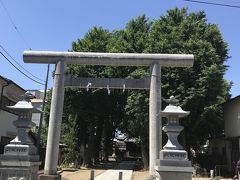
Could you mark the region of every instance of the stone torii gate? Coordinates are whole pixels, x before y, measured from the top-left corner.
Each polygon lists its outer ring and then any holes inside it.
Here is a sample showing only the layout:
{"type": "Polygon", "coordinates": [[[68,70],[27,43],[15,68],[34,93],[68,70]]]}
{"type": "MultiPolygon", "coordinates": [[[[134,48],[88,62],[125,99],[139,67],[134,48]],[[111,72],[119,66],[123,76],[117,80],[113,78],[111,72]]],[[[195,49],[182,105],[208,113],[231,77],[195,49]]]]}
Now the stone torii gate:
{"type": "MultiPolygon", "coordinates": [[[[149,66],[151,71],[150,82],[149,114],[149,170],[150,176],[155,176],[155,171],[154,167],[158,158],[159,151],[162,149],[162,124],[160,115],[161,107],[161,67],[190,67],[193,65],[194,55],[178,54],[148,54],[126,53],[104,53],[82,52],[62,52],[40,51],[24,51],[23,58],[25,63],[56,64],[56,69],[54,77],[54,81],[50,114],[48,133],[47,145],[44,174],[40,179],[45,179],[52,180],[58,179],[57,170],[58,153],[59,147],[60,129],[62,118],[64,95],[64,86],[86,86],[86,82],[91,81],[88,79],[75,79],[71,77],[65,77],[64,73],[67,64],[90,65],[117,66],[149,66]]],[[[104,86],[109,84],[109,88],[143,89],[149,89],[149,81],[145,79],[108,79],[104,78],[99,83],[100,79],[90,79],[96,83],[98,83],[97,87],[104,86]],[[125,87],[121,87],[123,83],[125,87]]]]}

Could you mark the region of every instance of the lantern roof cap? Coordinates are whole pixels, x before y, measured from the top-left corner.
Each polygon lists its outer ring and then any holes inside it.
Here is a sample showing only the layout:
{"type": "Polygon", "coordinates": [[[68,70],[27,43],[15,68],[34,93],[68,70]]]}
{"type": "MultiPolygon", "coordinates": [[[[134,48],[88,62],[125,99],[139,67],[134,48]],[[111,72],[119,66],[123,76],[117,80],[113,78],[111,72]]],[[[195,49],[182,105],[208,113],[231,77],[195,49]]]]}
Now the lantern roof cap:
{"type": "Polygon", "coordinates": [[[161,113],[162,117],[168,117],[172,115],[173,115],[180,117],[178,118],[185,117],[191,113],[188,111],[181,110],[183,109],[181,107],[176,105],[178,102],[178,100],[173,96],[172,95],[169,99],[165,99],[166,102],[170,104],[167,106],[166,107],[161,113]]]}
{"type": "Polygon", "coordinates": [[[22,98],[23,99],[15,104],[16,105],[11,106],[7,106],[7,108],[11,109],[16,111],[27,110],[31,111],[33,113],[37,113],[41,112],[41,111],[34,107],[31,102],[30,99],[32,99],[34,97],[31,93],[27,92],[25,94],[21,96],[22,98]]]}

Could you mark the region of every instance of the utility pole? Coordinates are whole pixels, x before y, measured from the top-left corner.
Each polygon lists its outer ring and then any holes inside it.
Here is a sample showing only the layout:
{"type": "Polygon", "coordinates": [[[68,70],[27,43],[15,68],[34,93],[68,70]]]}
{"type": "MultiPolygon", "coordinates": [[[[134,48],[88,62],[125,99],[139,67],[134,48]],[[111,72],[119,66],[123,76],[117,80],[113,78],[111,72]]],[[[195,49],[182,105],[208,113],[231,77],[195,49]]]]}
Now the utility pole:
{"type": "Polygon", "coordinates": [[[43,100],[42,111],[40,116],[40,120],[39,125],[37,137],[37,148],[39,152],[40,149],[41,137],[42,127],[44,115],[44,111],[46,100],[47,89],[48,83],[49,72],[50,64],[48,64],[47,67],[47,71],[45,83],[44,94],[43,100]]]}

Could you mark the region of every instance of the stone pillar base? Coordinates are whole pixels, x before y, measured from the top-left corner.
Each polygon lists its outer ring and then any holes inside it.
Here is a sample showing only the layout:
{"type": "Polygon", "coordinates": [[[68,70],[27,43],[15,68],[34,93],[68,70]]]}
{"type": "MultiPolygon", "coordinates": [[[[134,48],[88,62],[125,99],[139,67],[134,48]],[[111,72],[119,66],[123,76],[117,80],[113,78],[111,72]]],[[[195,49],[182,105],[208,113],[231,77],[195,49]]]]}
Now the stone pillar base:
{"type": "Polygon", "coordinates": [[[155,169],[157,171],[156,174],[156,180],[192,180],[192,176],[193,168],[191,167],[186,167],[168,166],[156,166],[155,169]]]}
{"type": "Polygon", "coordinates": [[[144,180],[156,180],[156,175],[150,175],[144,180]]]}
{"type": "Polygon", "coordinates": [[[38,180],[61,180],[61,175],[47,175],[41,174],[43,175],[39,175],[38,180]]]}

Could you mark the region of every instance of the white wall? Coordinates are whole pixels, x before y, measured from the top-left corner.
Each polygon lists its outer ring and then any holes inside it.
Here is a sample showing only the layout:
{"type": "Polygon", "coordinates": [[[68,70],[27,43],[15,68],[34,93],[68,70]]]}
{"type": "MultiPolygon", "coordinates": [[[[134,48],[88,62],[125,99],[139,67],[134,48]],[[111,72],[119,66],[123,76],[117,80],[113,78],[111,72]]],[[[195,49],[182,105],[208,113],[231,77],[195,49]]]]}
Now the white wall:
{"type": "Polygon", "coordinates": [[[240,128],[239,130],[240,124],[240,117],[239,119],[240,111],[240,98],[237,98],[229,102],[224,105],[224,114],[225,130],[225,134],[227,138],[230,137],[235,137],[240,136],[240,128]]]}
{"type": "MultiPolygon", "coordinates": [[[[41,113],[32,113],[32,120],[36,125],[36,126],[40,127],[39,126],[40,121],[41,113]]],[[[41,100],[40,102],[32,101],[32,105],[36,108],[41,111],[42,110],[42,106],[43,102],[41,100]]]]}
{"type": "Polygon", "coordinates": [[[17,116],[13,114],[0,109],[0,137],[2,136],[13,137],[11,136],[16,135],[16,131],[17,133],[15,126],[13,125],[13,121],[17,120],[17,116]]]}
{"type": "Polygon", "coordinates": [[[32,122],[33,122],[37,125],[35,126],[39,126],[40,120],[40,118],[41,114],[39,113],[32,113],[32,122]]]}

